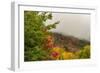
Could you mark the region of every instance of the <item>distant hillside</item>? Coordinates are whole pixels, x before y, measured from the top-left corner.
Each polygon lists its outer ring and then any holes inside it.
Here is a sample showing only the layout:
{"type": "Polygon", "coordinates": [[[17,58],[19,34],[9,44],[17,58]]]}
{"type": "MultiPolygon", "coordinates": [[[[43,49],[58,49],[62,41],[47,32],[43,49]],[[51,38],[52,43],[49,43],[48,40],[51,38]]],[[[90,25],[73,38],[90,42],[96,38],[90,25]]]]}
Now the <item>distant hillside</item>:
{"type": "Polygon", "coordinates": [[[86,45],[89,45],[91,43],[89,41],[76,38],[77,37],[70,36],[66,36],[59,33],[52,33],[52,35],[54,39],[54,44],[59,46],[60,47],[64,48],[68,51],[75,52],[79,50],[81,50],[79,49],[86,45]]]}

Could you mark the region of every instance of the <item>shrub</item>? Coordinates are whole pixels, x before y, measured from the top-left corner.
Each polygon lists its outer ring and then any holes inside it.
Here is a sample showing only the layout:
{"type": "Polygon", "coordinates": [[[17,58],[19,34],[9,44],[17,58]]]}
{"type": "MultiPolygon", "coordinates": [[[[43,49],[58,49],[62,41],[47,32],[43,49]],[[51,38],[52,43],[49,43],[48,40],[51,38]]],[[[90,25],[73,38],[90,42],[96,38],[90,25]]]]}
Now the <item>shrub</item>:
{"type": "Polygon", "coordinates": [[[90,58],[90,45],[87,45],[83,47],[83,49],[75,53],[76,57],[82,59],[90,58]]]}

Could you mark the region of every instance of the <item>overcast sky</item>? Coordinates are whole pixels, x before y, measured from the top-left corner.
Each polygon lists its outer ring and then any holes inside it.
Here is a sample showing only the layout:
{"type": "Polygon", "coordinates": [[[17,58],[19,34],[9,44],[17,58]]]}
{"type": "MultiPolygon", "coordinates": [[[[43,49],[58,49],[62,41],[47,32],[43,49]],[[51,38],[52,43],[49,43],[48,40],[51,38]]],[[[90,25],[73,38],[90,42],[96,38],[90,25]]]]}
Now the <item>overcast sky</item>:
{"type": "Polygon", "coordinates": [[[52,29],[53,32],[56,32],[61,33],[67,35],[75,36],[75,37],[87,40],[90,40],[90,15],[86,14],[75,14],[61,13],[52,13],[53,17],[52,21],[49,21],[48,19],[47,24],[50,23],[52,23],[58,21],[60,21],[60,23],[58,24],[56,29],[52,29]]]}

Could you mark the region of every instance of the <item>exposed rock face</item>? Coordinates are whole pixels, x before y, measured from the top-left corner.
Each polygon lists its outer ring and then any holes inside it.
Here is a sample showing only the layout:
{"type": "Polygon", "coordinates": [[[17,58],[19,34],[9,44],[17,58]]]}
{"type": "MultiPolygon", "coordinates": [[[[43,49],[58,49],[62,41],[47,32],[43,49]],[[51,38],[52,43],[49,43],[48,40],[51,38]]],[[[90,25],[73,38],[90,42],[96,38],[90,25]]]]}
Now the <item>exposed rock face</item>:
{"type": "Polygon", "coordinates": [[[86,44],[90,44],[90,42],[85,40],[81,40],[72,36],[67,36],[57,33],[53,33],[52,35],[54,39],[54,44],[59,46],[60,47],[65,48],[65,50],[69,51],[74,52],[78,51],[80,48],[86,44]]]}

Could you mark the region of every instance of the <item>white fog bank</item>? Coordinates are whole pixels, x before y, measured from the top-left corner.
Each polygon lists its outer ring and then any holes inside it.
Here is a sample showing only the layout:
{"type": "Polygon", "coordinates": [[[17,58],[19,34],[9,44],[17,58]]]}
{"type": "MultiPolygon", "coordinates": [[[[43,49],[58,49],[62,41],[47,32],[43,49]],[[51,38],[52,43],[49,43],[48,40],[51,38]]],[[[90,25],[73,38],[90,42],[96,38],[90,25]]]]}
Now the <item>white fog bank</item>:
{"type": "Polygon", "coordinates": [[[52,13],[53,18],[50,22],[48,19],[47,24],[50,23],[52,23],[57,21],[61,21],[60,22],[57,26],[56,29],[52,29],[53,32],[56,32],[61,33],[65,35],[70,35],[81,39],[90,40],[90,15],[86,14],[74,14],[60,13],[52,13]]]}

